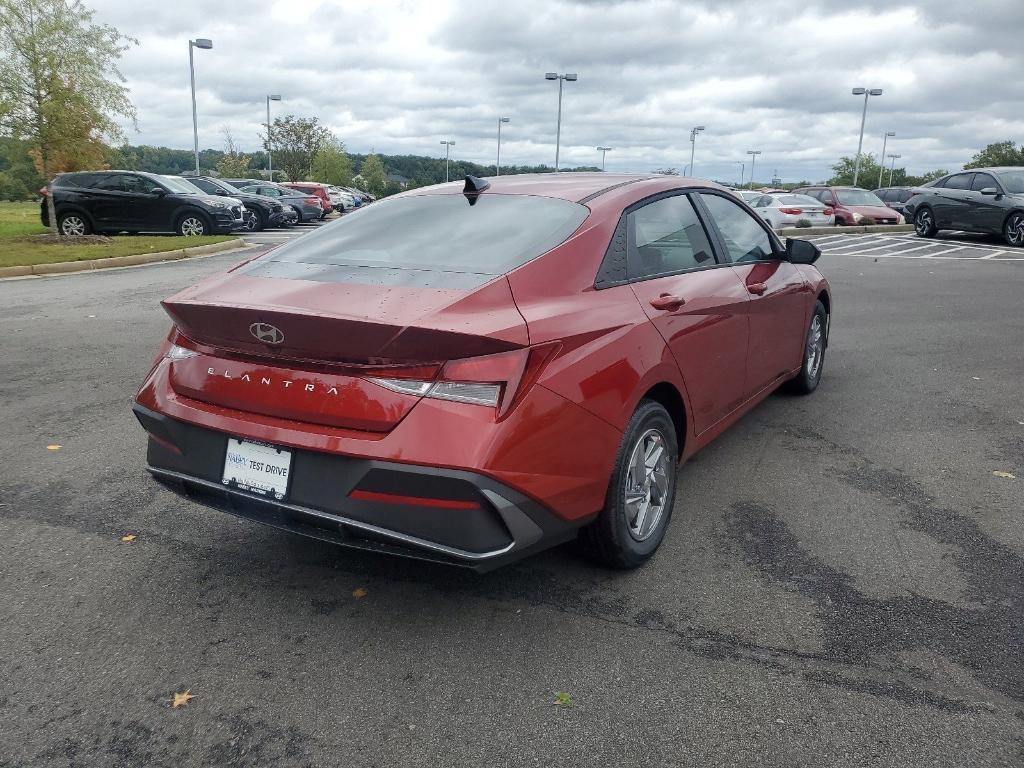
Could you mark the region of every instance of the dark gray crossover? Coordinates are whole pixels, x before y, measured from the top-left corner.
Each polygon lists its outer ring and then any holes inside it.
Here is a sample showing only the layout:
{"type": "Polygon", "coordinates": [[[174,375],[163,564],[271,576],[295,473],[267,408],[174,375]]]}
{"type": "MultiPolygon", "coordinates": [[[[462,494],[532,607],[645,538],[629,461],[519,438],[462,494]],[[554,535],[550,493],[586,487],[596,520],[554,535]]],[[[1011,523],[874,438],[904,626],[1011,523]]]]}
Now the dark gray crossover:
{"type": "Polygon", "coordinates": [[[1010,246],[1024,247],[1024,167],[998,167],[974,169],[947,175],[916,189],[914,195],[906,204],[909,219],[913,221],[917,235],[921,237],[932,237],[940,230],[953,230],[1001,235],[1010,246]]]}

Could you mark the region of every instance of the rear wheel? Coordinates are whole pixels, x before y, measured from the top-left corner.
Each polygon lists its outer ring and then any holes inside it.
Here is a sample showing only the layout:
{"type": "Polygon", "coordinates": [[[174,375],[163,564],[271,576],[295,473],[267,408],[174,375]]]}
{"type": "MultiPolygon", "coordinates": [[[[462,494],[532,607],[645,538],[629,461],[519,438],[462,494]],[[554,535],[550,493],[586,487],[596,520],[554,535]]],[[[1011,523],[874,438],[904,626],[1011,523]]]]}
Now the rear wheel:
{"type": "Polygon", "coordinates": [[[296,224],[300,224],[303,222],[303,218],[302,211],[297,207],[292,207],[297,216],[296,224]]]}
{"type": "Polygon", "coordinates": [[[820,382],[823,371],[824,359],[827,337],[827,327],[828,317],[824,306],[821,301],[817,300],[808,330],[806,338],[802,365],[799,373],[787,383],[787,389],[797,394],[809,394],[815,390],[820,382]]]}
{"type": "Polygon", "coordinates": [[[603,564],[614,568],[631,569],[642,565],[660,546],[672,513],[679,453],[673,421],[663,405],[646,399],[640,405],[629,422],[619,449],[606,498],[605,507],[596,520],[581,531],[579,539],[590,555],[603,564]]]}
{"type": "Polygon", "coordinates": [[[937,229],[935,224],[934,215],[930,208],[924,207],[917,211],[914,219],[915,231],[919,237],[929,238],[935,236],[937,229]]]}
{"type": "Polygon", "coordinates": [[[87,219],[81,214],[77,212],[59,214],[58,219],[58,227],[61,234],[65,236],[81,236],[89,234],[91,229],[87,219]]]}
{"type": "Polygon", "coordinates": [[[1004,238],[1009,245],[1015,247],[1024,247],[1024,213],[1020,212],[1015,212],[1008,217],[1004,226],[1004,238]]]}
{"type": "Polygon", "coordinates": [[[190,237],[201,236],[209,234],[211,228],[208,222],[201,215],[192,213],[187,213],[180,218],[176,229],[179,235],[190,237]]]}

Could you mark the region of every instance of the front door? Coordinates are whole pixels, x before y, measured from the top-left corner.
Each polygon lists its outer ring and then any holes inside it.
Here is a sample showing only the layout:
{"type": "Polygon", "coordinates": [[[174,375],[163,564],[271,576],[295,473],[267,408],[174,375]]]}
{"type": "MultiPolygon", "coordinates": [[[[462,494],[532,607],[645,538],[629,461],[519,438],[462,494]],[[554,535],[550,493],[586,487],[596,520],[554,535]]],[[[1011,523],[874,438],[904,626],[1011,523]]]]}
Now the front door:
{"type": "Polygon", "coordinates": [[[745,396],[750,397],[775,384],[800,367],[807,329],[808,293],[812,290],[795,265],[783,260],[775,242],[762,224],[726,194],[703,192],[700,197],[736,275],[750,299],[747,308],[749,316],[749,340],[746,369],[745,396]]]}
{"type": "Polygon", "coordinates": [[[669,347],[681,372],[690,402],[690,415],[696,435],[702,433],[726,416],[743,401],[748,328],[746,306],[749,302],[747,292],[730,267],[717,261],[707,234],[688,195],[680,194],[658,199],[630,212],[627,217],[627,264],[633,291],[644,310],[669,347]]]}
{"type": "Polygon", "coordinates": [[[977,172],[974,177],[967,202],[963,212],[963,229],[972,229],[979,232],[1000,233],[1007,210],[1005,199],[998,195],[981,195],[981,189],[995,189],[1002,193],[1002,187],[992,174],[977,172]]]}

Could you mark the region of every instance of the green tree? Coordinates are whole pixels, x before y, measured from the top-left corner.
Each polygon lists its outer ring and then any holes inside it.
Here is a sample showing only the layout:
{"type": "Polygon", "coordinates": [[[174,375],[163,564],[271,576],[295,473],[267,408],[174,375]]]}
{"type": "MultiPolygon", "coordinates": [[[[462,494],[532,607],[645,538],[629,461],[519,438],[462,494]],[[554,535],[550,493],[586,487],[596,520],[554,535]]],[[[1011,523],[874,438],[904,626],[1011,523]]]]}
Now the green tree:
{"type": "MultiPolygon", "coordinates": [[[[123,135],[115,116],[129,117],[134,123],[135,112],[117,64],[124,51],[138,42],[112,27],[93,23],[94,13],[79,0],[0,0],[0,95],[0,129],[27,142],[44,178],[48,183],[56,169],[88,160],[91,164],[101,148],[103,137],[117,138],[123,135]]],[[[50,201],[50,226],[57,231],[51,196],[50,201]]]]}
{"type": "Polygon", "coordinates": [[[383,195],[386,189],[388,181],[384,165],[381,159],[378,155],[374,154],[367,157],[363,162],[360,171],[365,190],[378,197],[383,195]]]}
{"type": "MultiPolygon", "coordinates": [[[[879,164],[872,153],[863,153],[860,159],[860,167],[857,179],[857,186],[867,189],[875,189],[878,184],[879,174],[881,169],[879,164]]],[[[854,184],[856,157],[843,156],[832,168],[834,173],[827,183],[836,186],[850,186],[854,184]]],[[[886,169],[882,179],[884,184],[888,178],[888,169],[886,169]]]]}
{"type": "Polygon", "coordinates": [[[226,125],[221,128],[225,143],[225,156],[216,163],[217,172],[223,177],[232,178],[248,176],[253,155],[242,153],[238,150],[235,144],[231,130],[226,125]]]}
{"type": "Polygon", "coordinates": [[[339,141],[326,145],[317,152],[313,159],[310,175],[312,180],[340,186],[348,186],[352,183],[353,170],[352,163],[342,142],[339,141]]]}
{"type": "Polygon", "coordinates": [[[275,167],[281,170],[293,181],[305,180],[310,174],[313,159],[318,152],[335,140],[330,130],[320,124],[318,118],[298,118],[293,115],[275,118],[272,126],[270,143],[264,135],[264,148],[271,150],[275,167]]]}
{"type": "Polygon", "coordinates": [[[964,165],[965,169],[984,167],[1015,166],[1024,165],[1024,143],[1019,149],[1011,139],[1003,142],[991,143],[974,155],[970,162],[964,165]]]}

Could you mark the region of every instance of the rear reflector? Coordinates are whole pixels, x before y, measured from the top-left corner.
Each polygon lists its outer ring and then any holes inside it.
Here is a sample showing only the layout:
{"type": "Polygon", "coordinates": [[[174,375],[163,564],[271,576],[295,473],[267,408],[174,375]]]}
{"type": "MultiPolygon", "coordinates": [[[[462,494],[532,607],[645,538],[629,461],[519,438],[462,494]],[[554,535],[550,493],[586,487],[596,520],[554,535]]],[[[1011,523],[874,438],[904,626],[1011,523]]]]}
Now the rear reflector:
{"type": "Polygon", "coordinates": [[[349,498],[361,501],[368,501],[391,504],[418,506],[434,508],[455,509],[467,510],[472,509],[481,509],[480,504],[474,501],[466,500],[442,499],[411,496],[355,489],[349,493],[349,498]]]}

